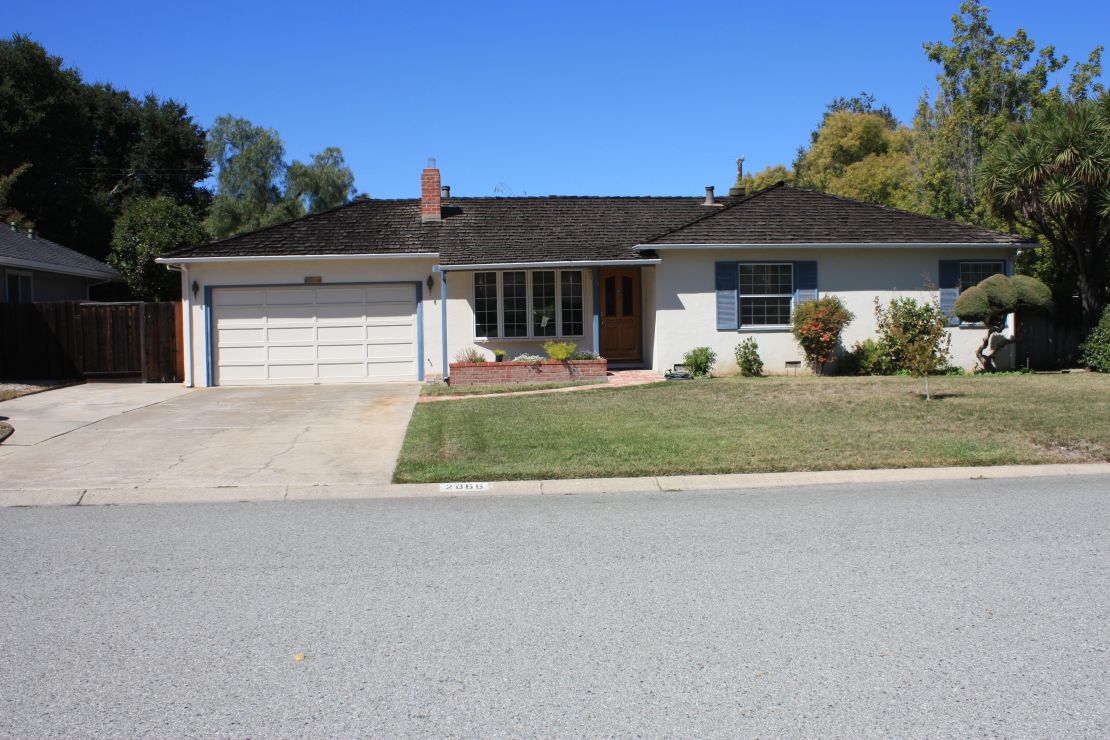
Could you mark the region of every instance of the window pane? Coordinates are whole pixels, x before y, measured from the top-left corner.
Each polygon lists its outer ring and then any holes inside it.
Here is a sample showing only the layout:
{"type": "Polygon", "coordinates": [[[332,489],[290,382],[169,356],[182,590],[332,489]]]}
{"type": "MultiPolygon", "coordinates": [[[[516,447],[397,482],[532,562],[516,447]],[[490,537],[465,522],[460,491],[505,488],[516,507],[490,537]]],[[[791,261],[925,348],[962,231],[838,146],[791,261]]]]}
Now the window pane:
{"type": "Polygon", "coordinates": [[[739,273],[740,281],[739,287],[741,294],[750,295],[788,295],[793,293],[793,285],[792,264],[741,264],[739,273]]]}
{"type": "Polygon", "coordinates": [[[555,271],[537,271],[532,273],[532,327],[534,336],[555,336],[557,332],[556,319],[556,304],[555,271]]]}
{"type": "Polygon", "coordinates": [[[8,274],[6,277],[6,299],[8,303],[19,303],[19,275],[8,274]]]}
{"type": "Polygon", "coordinates": [[[790,323],[791,298],[787,297],[753,298],[741,296],[740,300],[741,316],[741,325],[755,326],[762,325],[786,325],[790,323]]]}
{"type": "Polygon", "coordinates": [[[504,337],[522,337],[527,336],[527,312],[526,273],[522,271],[503,272],[502,282],[504,337]]]}
{"type": "Polygon", "coordinates": [[[622,276],[622,316],[629,317],[634,315],[634,304],[633,279],[629,276],[622,276]]]}
{"type": "Polygon", "coordinates": [[[476,272],[474,276],[474,294],[475,336],[480,337],[498,337],[497,311],[496,272],[476,272]]]}
{"type": "Polygon", "coordinates": [[[960,262],[960,292],[976,285],[983,280],[995,274],[1002,274],[1004,271],[1004,263],[1000,261],[985,261],[981,262],[960,262]]]}
{"type": "Polygon", "coordinates": [[[614,276],[608,276],[604,282],[604,299],[605,314],[607,317],[616,316],[616,281],[614,276]]]}
{"type": "Polygon", "coordinates": [[[578,271],[566,271],[561,273],[561,311],[562,331],[563,335],[581,335],[583,331],[582,286],[582,273],[578,271]]]}

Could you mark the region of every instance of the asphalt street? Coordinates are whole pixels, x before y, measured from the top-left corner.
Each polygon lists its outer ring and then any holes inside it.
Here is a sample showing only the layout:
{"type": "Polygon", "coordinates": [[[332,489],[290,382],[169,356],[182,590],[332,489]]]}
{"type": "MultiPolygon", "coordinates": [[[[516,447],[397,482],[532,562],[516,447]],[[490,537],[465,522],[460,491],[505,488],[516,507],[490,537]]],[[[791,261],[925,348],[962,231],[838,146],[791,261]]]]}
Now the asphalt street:
{"type": "Polygon", "coordinates": [[[0,736],[554,736],[579,735],[828,736],[1110,736],[1110,477],[1079,476],[690,493],[450,498],[329,502],[1,509],[0,514],[0,736]]]}

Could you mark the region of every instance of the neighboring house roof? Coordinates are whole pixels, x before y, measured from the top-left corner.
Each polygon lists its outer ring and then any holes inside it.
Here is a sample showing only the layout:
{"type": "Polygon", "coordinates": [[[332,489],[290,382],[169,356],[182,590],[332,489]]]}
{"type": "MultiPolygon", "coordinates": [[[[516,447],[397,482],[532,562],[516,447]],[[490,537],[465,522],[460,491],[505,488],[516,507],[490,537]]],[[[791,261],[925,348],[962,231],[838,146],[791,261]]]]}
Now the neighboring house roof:
{"type": "Polygon", "coordinates": [[[718,206],[706,206],[702,197],[613,197],[573,196],[468,198],[443,198],[440,221],[422,223],[420,199],[363,200],[267,228],[168,253],[162,259],[249,258],[437,253],[439,263],[445,266],[509,263],[634,260],[652,256],[650,247],[674,244],[899,243],[948,243],[1013,244],[1022,241],[1019,237],[790,187],[775,186],[745,198],[718,198],[718,206]]]}
{"type": "Polygon", "coordinates": [[[1026,238],[968,225],[780,184],[758,192],[715,212],[649,240],[644,246],[661,248],[669,244],[699,245],[706,244],[994,244],[1008,245],[1026,243],[1026,238]]]}
{"type": "Polygon", "coordinates": [[[13,267],[103,279],[118,278],[118,274],[113,268],[93,258],[36,235],[30,236],[24,230],[14,230],[9,227],[0,227],[0,264],[13,267]]]}

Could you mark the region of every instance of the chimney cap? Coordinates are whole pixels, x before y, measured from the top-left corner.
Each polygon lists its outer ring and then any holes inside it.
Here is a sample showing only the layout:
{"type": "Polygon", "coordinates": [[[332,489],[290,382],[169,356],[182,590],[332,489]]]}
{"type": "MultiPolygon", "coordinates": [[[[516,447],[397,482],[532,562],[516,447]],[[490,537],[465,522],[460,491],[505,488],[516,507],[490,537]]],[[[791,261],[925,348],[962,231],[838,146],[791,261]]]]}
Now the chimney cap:
{"type": "Polygon", "coordinates": [[[427,169],[433,169],[437,167],[436,158],[430,156],[427,160],[427,169]]]}

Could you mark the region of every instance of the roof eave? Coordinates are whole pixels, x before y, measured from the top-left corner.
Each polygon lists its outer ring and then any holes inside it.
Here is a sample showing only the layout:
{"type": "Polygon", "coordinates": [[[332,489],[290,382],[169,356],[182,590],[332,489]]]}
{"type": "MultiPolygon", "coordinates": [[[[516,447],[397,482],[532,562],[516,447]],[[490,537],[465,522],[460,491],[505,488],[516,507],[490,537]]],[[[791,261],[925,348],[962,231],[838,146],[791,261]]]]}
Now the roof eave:
{"type": "Polygon", "coordinates": [[[245,255],[223,256],[181,257],[166,256],[157,258],[156,263],[165,265],[180,264],[246,262],[279,261],[335,261],[405,259],[434,259],[439,257],[439,252],[398,252],[392,253],[332,254],[302,255],[245,255]]]}
{"type": "Polygon", "coordinates": [[[892,249],[925,248],[954,249],[959,248],[990,248],[1013,249],[1035,244],[1035,242],[878,242],[871,243],[857,242],[834,243],[830,242],[782,242],[780,243],[651,243],[635,245],[634,250],[638,252],[648,251],[707,249],[805,249],[811,248],[836,249],[892,249]]]}
{"type": "Polygon", "coordinates": [[[82,277],[104,280],[121,279],[120,273],[110,268],[103,270],[56,265],[52,263],[35,260],[28,260],[0,255],[0,265],[10,267],[82,277]]]}

